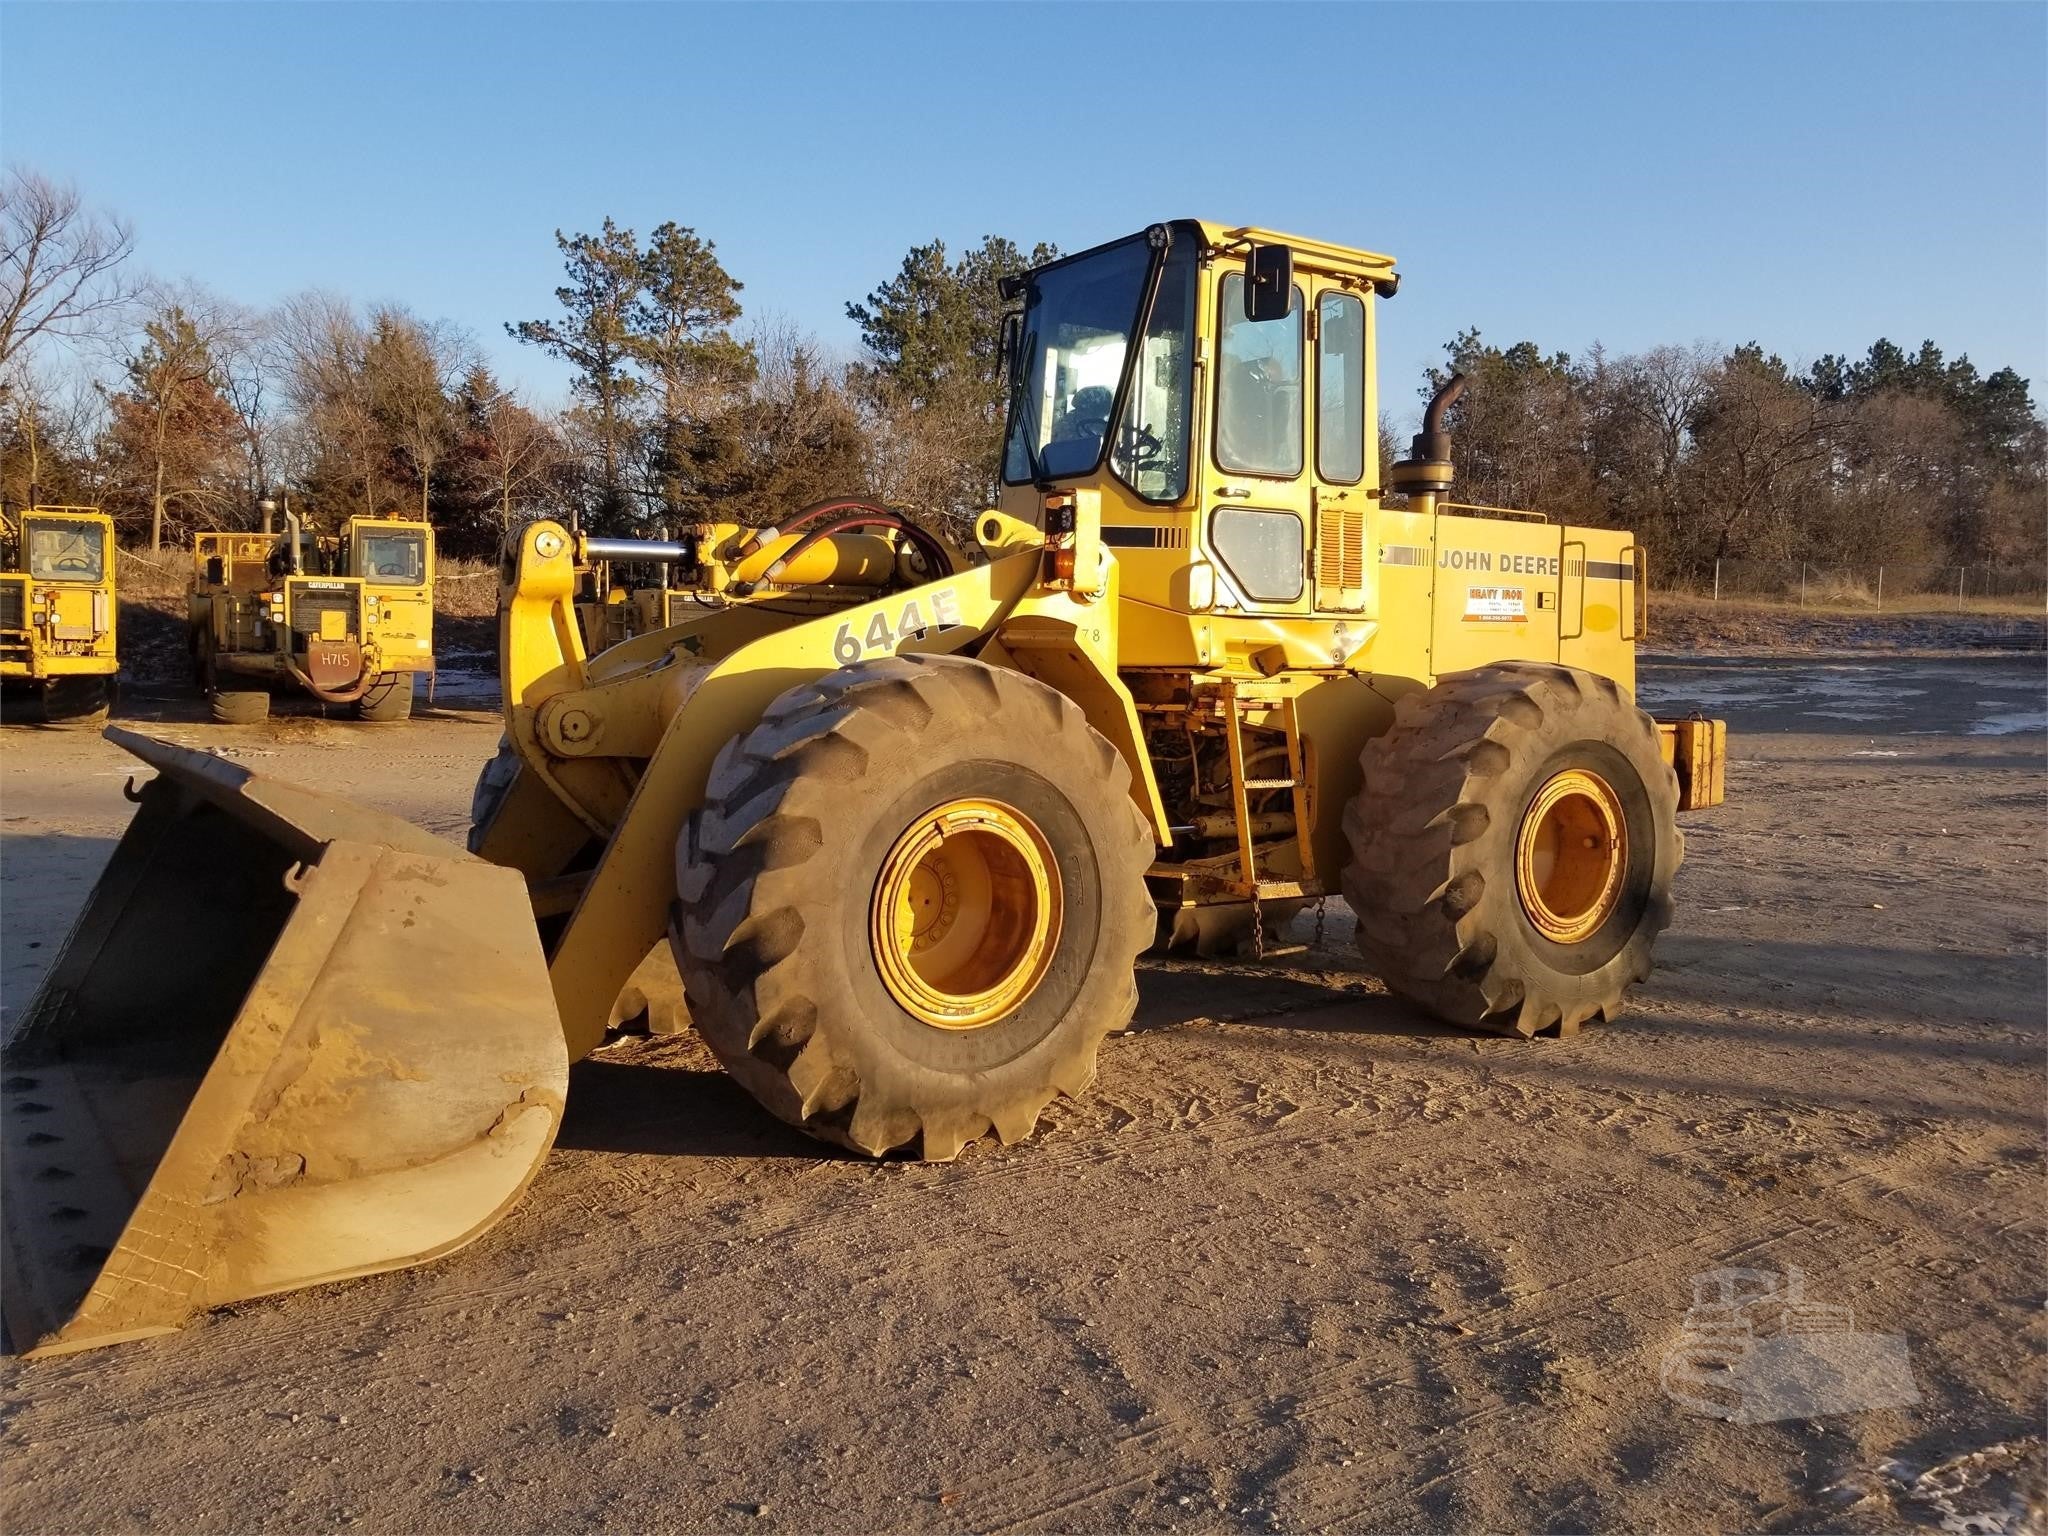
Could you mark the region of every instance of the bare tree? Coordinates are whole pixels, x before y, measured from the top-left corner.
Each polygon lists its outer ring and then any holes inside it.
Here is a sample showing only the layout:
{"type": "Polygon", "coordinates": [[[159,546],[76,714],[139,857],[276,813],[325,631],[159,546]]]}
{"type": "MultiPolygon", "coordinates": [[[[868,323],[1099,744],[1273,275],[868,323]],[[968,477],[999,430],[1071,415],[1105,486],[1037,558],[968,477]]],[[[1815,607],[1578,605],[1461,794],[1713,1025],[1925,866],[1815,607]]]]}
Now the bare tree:
{"type": "Polygon", "coordinates": [[[142,344],[126,364],[127,385],[114,398],[113,452],[131,469],[130,481],[145,480],[152,551],[160,550],[168,512],[175,506],[216,523],[235,498],[226,478],[238,435],[237,417],[225,394],[217,349],[239,319],[237,312],[195,289],[161,293],[144,328],[142,344]]]}
{"type": "Polygon", "coordinates": [[[509,391],[499,399],[488,418],[488,434],[482,460],[490,474],[498,508],[501,533],[511,531],[518,509],[530,503],[533,492],[551,482],[564,459],[561,435],[547,418],[524,407],[509,391]]]}
{"type": "Polygon", "coordinates": [[[20,357],[0,382],[0,502],[10,507],[44,503],[98,504],[102,498],[107,457],[98,450],[108,421],[105,394],[84,371],[29,366],[20,357]]]}
{"type": "Polygon", "coordinates": [[[370,398],[365,357],[370,335],[348,301],[331,294],[314,292],[293,297],[278,309],[274,322],[286,397],[301,426],[293,446],[300,467],[296,477],[318,501],[360,497],[362,513],[375,517],[382,503],[384,437],[370,398]]]}
{"type": "Polygon", "coordinates": [[[238,309],[223,329],[215,348],[222,392],[235,414],[242,460],[244,493],[252,510],[265,499],[276,472],[274,445],[279,426],[275,408],[283,362],[270,316],[255,311],[238,309]]]}
{"type": "Polygon", "coordinates": [[[1840,411],[1800,390],[1774,358],[1765,359],[1753,346],[1735,349],[1715,370],[1711,388],[1700,405],[1693,430],[1697,449],[1687,494],[1704,561],[1745,555],[1780,559],[1797,553],[1806,531],[1802,524],[1823,493],[1840,411]]]}
{"type": "Polygon", "coordinates": [[[523,405],[515,390],[501,387],[486,365],[473,363],[458,390],[456,407],[465,427],[456,446],[458,478],[470,488],[469,496],[455,498],[490,518],[500,539],[511,529],[522,510],[533,505],[555,481],[569,459],[563,433],[552,419],[523,405]]]}
{"type": "Polygon", "coordinates": [[[42,336],[75,337],[111,319],[133,296],[133,288],[121,280],[118,270],[133,252],[133,228],[120,218],[87,210],[75,188],[50,181],[34,171],[15,167],[0,176],[0,381],[16,356],[42,336]]]}

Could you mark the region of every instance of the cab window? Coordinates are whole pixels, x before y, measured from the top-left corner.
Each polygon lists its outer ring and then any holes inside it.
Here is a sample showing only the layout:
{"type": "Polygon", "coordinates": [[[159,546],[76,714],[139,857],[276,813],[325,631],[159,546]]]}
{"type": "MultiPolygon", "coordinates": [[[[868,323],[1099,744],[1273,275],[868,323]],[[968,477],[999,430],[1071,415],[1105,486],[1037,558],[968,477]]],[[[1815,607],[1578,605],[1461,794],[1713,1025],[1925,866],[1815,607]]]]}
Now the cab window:
{"type": "Polygon", "coordinates": [[[371,583],[381,584],[419,586],[425,581],[425,543],[423,534],[416,532],[367,532],[360,535],[360,574],[371,583]]]}
{"type": "Polygon", "coordinates": [[[1363,479],[1365,460],[1364,361],[1365,346],[1364,303],[1358,296],[1329,290],[1318,299],[1317,390],[1317,473],[1325,482],[1351,484],[1363,479]]]}
{"type": "Polygon", "coordinates": [[[29,520],[26,525],[28,573],[35,579],[62,581],[98,582],[103,579],[105,567],[104,529],[100,525],[29,520]]]}
{"type": "Polygon", "coordinates": [[[1147,502],[1178,502],[1187,491],[1194,313],[1197,284],[1192,243],[1180,241],[1163,268],[1151,319],[1133,371],[1127,407],[1111,459],[1117,475],[1147,502]]]}
{"type": "Polygon", "coordinates": [[[1304,525],[1294,513],[1277,510],[1219,508],[1211,515],[1210,545],[1245,598],[1255,603],[1290,602],[1301,597],[1305,585],[1304,525]]]}
{"type": "Polygon", "coordinates": [[[1303,467],[1303,372],[1304,308],[1300,288],[1293,289],[1291,313],[1279,319],[1253,323],[1244,316],[1243,274],[1231,272],[1222,280],[1216,442],[1217,461],[1224,470],[1286,478],[1298,477],[1303,467]]]}

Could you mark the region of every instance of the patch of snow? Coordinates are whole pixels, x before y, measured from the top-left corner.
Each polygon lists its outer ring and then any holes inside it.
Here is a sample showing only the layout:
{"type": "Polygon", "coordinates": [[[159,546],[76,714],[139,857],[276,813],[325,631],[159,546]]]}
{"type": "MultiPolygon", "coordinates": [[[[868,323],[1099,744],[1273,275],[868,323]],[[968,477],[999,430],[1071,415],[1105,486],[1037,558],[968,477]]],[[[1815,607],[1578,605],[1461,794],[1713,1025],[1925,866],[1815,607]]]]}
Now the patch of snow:
{"type": "Polygon", "coordinates": [[[1987,716],[1978,720],[1969,727],[1968,734],[1975,736],[2000,735],[2048,731],[2048,711],[2024,711],[2019,712],[1987,716]]]}

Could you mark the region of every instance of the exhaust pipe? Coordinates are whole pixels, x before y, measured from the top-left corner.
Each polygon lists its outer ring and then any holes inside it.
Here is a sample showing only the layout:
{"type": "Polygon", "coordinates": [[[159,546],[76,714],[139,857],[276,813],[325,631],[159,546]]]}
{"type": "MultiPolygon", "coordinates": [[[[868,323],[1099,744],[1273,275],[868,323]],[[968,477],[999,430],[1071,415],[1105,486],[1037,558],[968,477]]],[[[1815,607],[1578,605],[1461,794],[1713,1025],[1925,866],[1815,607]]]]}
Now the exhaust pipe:
{"type": "Polygon", "coordinates": [[[1435,499],[1447,494],[1453,480],[1452,437],[1443,425],[1446,412],[1461,396],[1470,380],[1462,372],[1455,372],[1435,392],[1426,408],[1421,431],[1412,438],[1409,457],[1389,466],[1390,487],[1414,498],[1427,498],[1426,505],[1416,510],[1433,510],[1435,499]]]}

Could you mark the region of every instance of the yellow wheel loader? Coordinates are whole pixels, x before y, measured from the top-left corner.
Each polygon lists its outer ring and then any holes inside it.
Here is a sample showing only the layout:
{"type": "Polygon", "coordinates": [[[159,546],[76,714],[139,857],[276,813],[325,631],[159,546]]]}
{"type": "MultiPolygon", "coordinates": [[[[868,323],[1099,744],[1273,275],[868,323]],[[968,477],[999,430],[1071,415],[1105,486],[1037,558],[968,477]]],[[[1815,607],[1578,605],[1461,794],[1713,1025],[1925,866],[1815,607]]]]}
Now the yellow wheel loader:
{"type": "Polygon", "coordinates": [[[111,519],[94,507],[35,506],[10,519],[0,514],[0,688],[10,695],[35,697],[39,723],[62,726],[98,725],[108,717],[117,670],[116,550],[111,519]]]}
{"type": "Polygon", "coordinates": [[[1088,1087],[1103,1039],[1132,1018],[1138,953],[1159,942],[1258,954],[1290,907],[1342,892],[1364,954],[1395,992],[1454,1024],[1513,1035],[1564,1034],[1617,1013],[1670,918],[1680,811],[1719,800],[1726,736],[1716,721],[1654,722],[1633,705],[1634,650],[1645,616],[1641,552],[1628,534],[1452,502],[1446,390],[1384,487],[1375,462],[1374,309],[1397,284],[1390,258],[1246,228],[1180,220],[1041,267],[1015,281],[1003,348],[1012,382],[999,503],[978,518],[972,557],[885,510],[769,538],[785,576],[811,559],[834,579],[712,609],[589,655],[575,612],[579,558],[680,558],[681,551],[598,545],[548,521],[524,528],[505,555],[499,632],[507,746],[479,779],[469,853],[333,798],[145,737],[109,731],[153,769],[138,814],[26,1017],[4,1081],[8,1301],[15,1339],[46,1353],[173,1328],[207,1305],[431,1259],[479,1235],[517,1198],[551,1144],[572,1063],[602,1044],[623,1015],[679,975],[688,1022],[771,1113],[842,1147],[947,1160],[974,1137],[1025,1138],[1052,1097],[1088,1087]]]}
{"type": "Polygon", "coordinates": [[[404,721],[412,712],[417,674],[433,672],[434,541],[432,527],[417,521],[349,517],[335,538],[323,540],[287,511],[285,533],[203,533],[195,536],[187,637],[195,682],[207,695],[215,720],[232,724],[256,723],[269,715],[273,688],[292,685],[325,704],[351,706],[360,720],[379,723],[404,721]]]}

